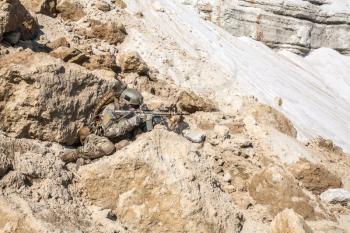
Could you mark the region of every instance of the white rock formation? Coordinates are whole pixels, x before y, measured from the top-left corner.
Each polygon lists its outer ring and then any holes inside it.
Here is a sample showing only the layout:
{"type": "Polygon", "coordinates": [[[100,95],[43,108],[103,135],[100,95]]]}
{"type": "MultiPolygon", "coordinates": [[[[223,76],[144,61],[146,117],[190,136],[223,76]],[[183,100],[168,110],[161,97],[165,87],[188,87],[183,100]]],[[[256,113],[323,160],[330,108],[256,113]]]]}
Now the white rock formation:
{"type": "Polygon", "coordinates": [[[264,43],[273,48],[283,49],[287,49],[300,54],[306,54],[311,50],[323,47],[329,47],[346,54],[350,54],[350,43],[348,39],[350,35],[350,4],[346,1],[332,0],[328,1],[322,0],[260,0],[256,1],[248,0],[216,1],[210,0],[192,1],[193,3],[204,18],[214,22],[236,36],[248,36],[264,43]]]}
{"type": "Polygon", "coordinates": [[[350,192],[344,189],[339,188],[337,189],[329,189],[321,194],[320,196],[321,200],[326,202],[329,203],[345,203],[349,201],[350,201],[350,192]]]}

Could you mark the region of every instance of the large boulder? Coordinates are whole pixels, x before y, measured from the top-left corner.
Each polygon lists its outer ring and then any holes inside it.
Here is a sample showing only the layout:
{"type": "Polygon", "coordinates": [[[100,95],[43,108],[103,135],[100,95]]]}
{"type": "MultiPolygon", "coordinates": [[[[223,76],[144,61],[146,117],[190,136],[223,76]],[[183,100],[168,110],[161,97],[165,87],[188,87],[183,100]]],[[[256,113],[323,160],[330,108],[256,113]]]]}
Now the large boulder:
{"type": "Polygon", "coordinates": [[[112,90],[119,91],[121,84],[117,79],[100,77],[75,64],[66,64],[62,60],[56,59],[48,55],[40,53],[22,52],[4,57],[0,61],[0,128],[12,136],[19,137],[34,138],[68,144],[74,143],[77,129],[87,122],[89,117],[94,110],[97,101],[99,97],[112,90]]]}
{"type": "Polygon", "coordinates": [[[0,0],[0,41],[4,35],[4,34],[8,33],[19,32],[21,40],[29,40],[35,38],[38,32],[39,27],[35,19],[31,15],[18,0],[0,0]]]}
{"type": "Polygon", "coordinates": [[[230,198],[218,188],[213,188],[216,182],[207,159],[196,150],[197,146],[179,135],[157,126],[153,131],[139,136],[132,144],[118,151],[113,155],[102,159],[94,163],[81,167],[78,172],[78,181],[87,197],[93,205],[106,209],[110,209],[121,223],[131,231],[136,232],[240,232],[243,217],[237,212],[230,198]]]}

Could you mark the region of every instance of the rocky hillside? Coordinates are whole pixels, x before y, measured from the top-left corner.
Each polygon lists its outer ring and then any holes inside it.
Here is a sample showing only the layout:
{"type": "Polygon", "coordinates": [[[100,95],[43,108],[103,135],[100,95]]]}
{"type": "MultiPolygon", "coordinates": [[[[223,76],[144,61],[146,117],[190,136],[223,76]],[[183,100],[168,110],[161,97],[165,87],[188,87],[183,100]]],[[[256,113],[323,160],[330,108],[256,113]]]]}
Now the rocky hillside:
{"type": "MultiPolygon", "coordinates": [[[[246,38],[236,38],[213,24],[198,17],[193,8],[178,1],[66,0],[0,0],[0,232],[30,233],[35,232],[271,232],[333,232],[346,233],[350,228],[350,161],[347,138],[350,133],[345,122],[349,121],[347,66],[349,59],[333,50],[320,49],[306,59],[287,52],[278,54],[260,43],[246,38]],[[79,146],[77,130],[89,122],[102,97],[109,93],[119,93],[126,85],[140,90],[149,108],[172,107],[191,113],[180,122],[169,118],[169,128],[158,124],[153,131],[139,134],[129,142],[122,141],[115,144],[117,150],[113,155],[82,163],[63,163],[60,158],[62,154],[79,146]],[[333,72],[338,84],[330,82],[327,75],[320,75],[320,80],[313,78],[327,67],[333,72]],[[329,62],[321,58],[324,53],[333,54],[329,62]],[[338,94],[332,91],[339,86],[338,94]],[[277,76],[280,82],[272,82],[277,76]]],[[[264,28],[264,34],[271,31],[264,28]]]]}

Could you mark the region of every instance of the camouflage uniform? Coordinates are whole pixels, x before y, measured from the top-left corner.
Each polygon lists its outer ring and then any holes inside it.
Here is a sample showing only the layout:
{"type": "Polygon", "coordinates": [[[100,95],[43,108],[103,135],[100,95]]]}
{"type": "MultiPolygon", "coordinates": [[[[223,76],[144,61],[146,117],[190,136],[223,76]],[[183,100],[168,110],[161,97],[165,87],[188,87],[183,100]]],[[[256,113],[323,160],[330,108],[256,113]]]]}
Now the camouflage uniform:
{"type": "Polygon", "coordinates": [[[118,115],[117,115],[113,112],[117,109],[114,103],[107,105],[102,112],[102,125],[103,131],[105,136],[112,139],[118,138],[132,131],[142,123],[142,121],[140,117],[133,114],[128,116],[118,115]]]}
{"type": "Polygon", "coordinates": [[[62,160],[66,162],[73,162],[80,158],[88,160],[95,159],[105,156],[113,154],[115,151],[115,147],[114,145],[108,138],[96,135],[97,134],[89,134],[82,143],[83,145],[74,150],[67,153],[62,156],[62,160]]]}
{"type": "Polygon", "coordinates": [[[73,151],[66,153],[61,157],[64,162],[73,162],[80,158],[90,160],[95,159],[113,154],[115,151],[115,145],[108,139],[116,140],[120,140],[124,136],[131,132],[136,128],[140,126],[143,122],[141,118],[135,114],[125,115],[119,115],[115,114],[114,110],[120,109],[121,103],[114,101],[103,108],[101,115],[102,136],[94,134],[90,134],[88,129],[84,133],[79,132],[79,135],[82,146],[73,151]]]}

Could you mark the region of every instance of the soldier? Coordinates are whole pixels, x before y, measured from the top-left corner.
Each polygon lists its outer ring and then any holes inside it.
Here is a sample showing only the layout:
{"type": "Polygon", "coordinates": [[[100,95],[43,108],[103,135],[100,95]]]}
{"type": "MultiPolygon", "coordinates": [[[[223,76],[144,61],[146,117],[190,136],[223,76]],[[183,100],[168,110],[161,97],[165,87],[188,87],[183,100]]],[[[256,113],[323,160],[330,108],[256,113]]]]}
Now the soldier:
{"type": "MultiPolygon", "coordinates": [[[[141,126],[145,121],[138,115],[132,112],[139,109],[143,102],[143,97],[136,89],[126,88],[122,93],[119,99],[114,96],[110,96],[109,99],[102,102],[113,100],[112,103],[107,104],[103,109],[100,115],[100,126],[102,130],[102,136],[97,135],[96,133],[92,133],[88,127],[84,127],[79,130],[78,133],[79,138],[82,145],[75,150],[71,151],[62,155],[61,159],[65,162],[73,162],[78,160],[79,158],[89,160],[94,159],[113,154],[116,149],[114,144],[109,140],[120,141],[134,130],[141,126]],[[129,114],[116,114],[115,110],[127,110],[129,114]]],[[[98,106],[94,114],[95,116],[101,107],[102,106],[98,106]]]]}

